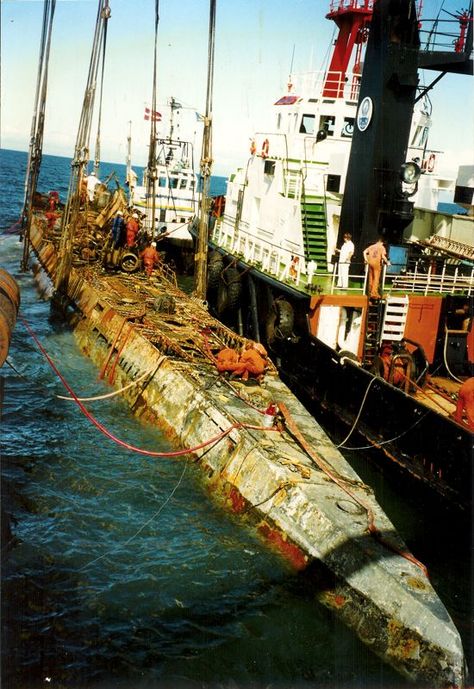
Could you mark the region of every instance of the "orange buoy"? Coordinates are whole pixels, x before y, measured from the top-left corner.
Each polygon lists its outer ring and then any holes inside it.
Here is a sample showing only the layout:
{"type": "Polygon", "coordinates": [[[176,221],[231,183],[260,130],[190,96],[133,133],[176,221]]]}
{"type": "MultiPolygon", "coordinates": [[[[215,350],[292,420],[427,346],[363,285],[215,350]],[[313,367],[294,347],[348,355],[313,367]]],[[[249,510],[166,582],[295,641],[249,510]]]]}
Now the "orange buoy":
{"type": "Polygon", "coordinates": [[[0,368],[6,360],[8,354],[11,338],[15,324],[20,304],[20,293],[18,285],[8,272],[0,268],[0,368]]]}

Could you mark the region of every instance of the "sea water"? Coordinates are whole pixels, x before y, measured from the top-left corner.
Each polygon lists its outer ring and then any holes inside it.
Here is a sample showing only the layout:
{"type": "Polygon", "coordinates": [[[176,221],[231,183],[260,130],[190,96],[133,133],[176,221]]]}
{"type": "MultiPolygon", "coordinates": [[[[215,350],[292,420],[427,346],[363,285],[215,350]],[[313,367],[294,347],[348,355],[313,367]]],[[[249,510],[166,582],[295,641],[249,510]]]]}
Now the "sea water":
{"type": "MultiPolygon", "coordinates": [[[[74,403],[57,397],[69,395],[36,346],[24,323],[28,324],[78,396],[99,396],[112,390],[106,382],[99,380],[97,368],[79,352],[69,328],[50,320],[49,305],[35,289],[31,273],[19,272],[22,247],[17,234],[0,235],[0,264],[16,278],[21,290],[21,317],[17,322],[7,362],[0,371],[3,396],[2,439],[2,509],[9,517],[15,544],[2,554],[2,685],[5,689],[50,687],[105,688],[224,687],[231,689],[290,688],[399,688],[408,684],[368,651],[331,613],[315,602],[313,589],[304,574],[296,575],[237,519],[215,507],[200,481],[199,468],[182,459],[149,458],[127,451],[100,434],[74,403]]],[[[427,564],[432,581],[460,629],[468,653],[471,600],[469,526],[447,521],[442,512],[409,498],[393,479],[389,480],[370,465],[365,454],[348,453],[347,457],[374,487],[379,500],[417,557],[427,564]]],[[[160,432],[135,419],[119,396],[85,404],[91,413],[115,435],[134,446],[165,452],[172,449],[160,432]]],[[[0,232],[10,229],[21,210],[26,158],[24,152],[0,151],[0,232]]],[[[58,190],[64,201],[70,170],[68,159],[44,155],[39,191],[58,190]]],[[[123,182],[125,166],[102,166],[101,177],[114,171],[123,182]]],[[[214,193],[223,192],[225,179],[213,179],[214,193]]]]}

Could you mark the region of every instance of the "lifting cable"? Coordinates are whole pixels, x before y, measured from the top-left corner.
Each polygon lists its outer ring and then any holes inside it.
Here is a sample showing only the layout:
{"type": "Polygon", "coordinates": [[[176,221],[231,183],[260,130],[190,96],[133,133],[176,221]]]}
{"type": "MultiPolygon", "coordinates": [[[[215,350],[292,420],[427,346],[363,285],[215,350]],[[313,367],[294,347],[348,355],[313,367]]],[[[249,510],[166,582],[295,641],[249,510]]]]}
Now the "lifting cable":
{"type": "Polygon", "coordinates": [[[20,219],[21,229],[25,229],[23,236],[24,245],[21,266],[22,270],[27,271],[30,241],[30,229],[33,205],[33,201],[36,191],[42,156],[43,138],[48,78],[48,70],[53,20],[56,0],[45,0],[44,4],[42,29],[34,111],[32,119],[26,176],[25,177],[24,200],[20,219]]]}
{"type": "Polygon", "coordinates": [[[99,63],[100,50],[106,30],[108,20],[111,14],[108,0],[99,0],[98,10],[88,75],[76,140],[73,159],[71,165],[71,173],[66,204],[61,220],[61,234],[59,248],[59,263],[55,283],[55,287],[58,292],[66,292],[69,275],[72,262],[72,254],[75,222],[80,210],[80,184],[89,161],[89,146],[99,63]]]}
{"type": "Polygon", "coordinates": [[[154,48],[152,93],[150,119],[150,130],[149,153],[146,171],[147,189],[147,210],[151,212],[151,223],[150,230],[153,238],[155,231],[156,195],[156,179],[157,165],[156,144],[157,140],[156,131],[156,103],[157,99],[156,95],[157,87],[157,49],[158,37],[159,15],[159,0],[155,0],[154,48]],[[151,197],[151,209],[148,203],[151,197]]]}
{"type": "Polygon", "coordinates": [[[81,411],[95,427],[111,440],[122,447],[130,451],[143,455],[153,457],[177,457],[192,454],[203,448],[218,442],[228,435],[235,429],[242,429],[266,431],[278,431],[278,428],[270,428],[237,422],[235,422],[226,429],[218,434],[194,447],[181,450],[166,452],[159,452],[145,449],[134,446],[120,439],[112,433],[99,421],[90,413],[74,392],[53,361],[24,317],[20,313],[20,318],[32,338],[40,351],[79,407],[81,411]]]}
{"type": "MultiPolygon", "coordinates": [[[[99,107],[98,114],[97,131],[95,147],[94,165],[94,169],[97,175],[98,174],[100,163],[101,154],[100,149],[101,122],[102,116],[103,89],[105,69],[106,46],[107,34],[107,29],[108,23],[104,21],[104,27],[101,35],[102,49],[102,58],[101,75],[99,97],[99,107]]],[[[107,18],[110,18],[110,8],[107,9],[109,13],[107,18]]]]}

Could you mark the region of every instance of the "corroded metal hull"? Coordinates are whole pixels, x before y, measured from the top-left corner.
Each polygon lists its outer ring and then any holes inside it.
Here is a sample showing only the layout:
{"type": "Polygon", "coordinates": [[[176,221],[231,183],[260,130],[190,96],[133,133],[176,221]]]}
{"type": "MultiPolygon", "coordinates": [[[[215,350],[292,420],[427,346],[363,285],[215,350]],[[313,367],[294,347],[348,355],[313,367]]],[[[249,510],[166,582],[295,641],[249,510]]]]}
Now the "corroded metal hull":
{"type": "MultiPolygon", "coordinates": [[[[375,499],[371,489],[364,484],[307,411],[272,370],[267,374],[263,386],[247,386],[219,377],[209,353],[225,345],[237,344],[238,337],[209,315],[203,306],[166,281],[106,273],[96,265],[72,266],[68,281],[68,297],[74,308],[70,317],[79,346],[100,368],[102,376],[119,388],[146,375],[143,381],[123,392],[134,413],[164,429],[182,448],[198,448],[190,456],[201,466],[203,479],[214,498],[256,530],[270,546],[278,550],[294,570],[307,569],[313,577],[318,599],[331,609],[374,651],[403,675],[431,686],[463,686],[464,677],[464,656],[458,632],[419,563],[410,554],[375,499]],[[284,412],[280,429],[263,429],[261,411],[275,401],[284,412]],[[165,297],[175,304],[171,314],[156,309],[156,303],[165,297]],[[211,437],[220,439],[202,447],[211,437]]],[[[43,216],[36,214],[31,229],[31,245],[48,276],[54,280],[58,258],[58,237],[51,232],[47,237],[43,216]]]]}

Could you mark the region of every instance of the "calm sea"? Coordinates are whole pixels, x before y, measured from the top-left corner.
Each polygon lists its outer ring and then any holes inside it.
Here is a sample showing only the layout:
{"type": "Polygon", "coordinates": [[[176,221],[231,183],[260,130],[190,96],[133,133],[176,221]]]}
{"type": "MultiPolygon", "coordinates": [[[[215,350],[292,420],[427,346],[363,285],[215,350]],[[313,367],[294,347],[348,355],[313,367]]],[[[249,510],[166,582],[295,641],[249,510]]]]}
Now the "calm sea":
{"type": "MultiPolygon", "coordinates": [[[[52,686],[88,689],[216,688],[237,689],[346,689],[392,689],[408,686],[315,601],[311,587],[304,575],[294,575],[240,523],[214,506],[201,484],[198,469],[176,459],[149,459],[126,452],[99,435],[73,404],[56,398],[65,392],[19,320],[15,330],[8,361],[0,371],[3,394],[2,443],[2,507],[11,520],[16,545],[2,555],[2,688],[29,689],[52,686]]],[[[471,563],[469,526],[458,522],[422,500],[409,497],[395,479],[384,477],[362,455],[347,457],[375,488],[378,498],[416,556],[427,564],[433,582],[460,629],[467,651],[470,641],[471,563]]],[[[1,265],[12,273],[21,287],[22,313],[77,394],[90,397],[110,390],[99,380],[97,369],[80,354],[68,329],[49,320],[49,306],[35,290],[31,274],[19,272],[22,247],[16,234],[0,236],[1,265]]],[[[156,450],[170,449],[162,434],[134,419],[119,398],[88,404],[95,416],[116,435],[131,444],[156,450]]],[[[0,150],[0,231],[8,230],[20,214],[27,154],[0,150]]],[[[45,155],[39,186],[40,191],[58,190],[64,200],[69,177],[69,160],[45,155]]],[[[103,165],[101,177],[114,171],[122,182],[124,165],[103,165]]],[[[224,190],[224,178],[213,179],[214,194],[224,190]]]]}

